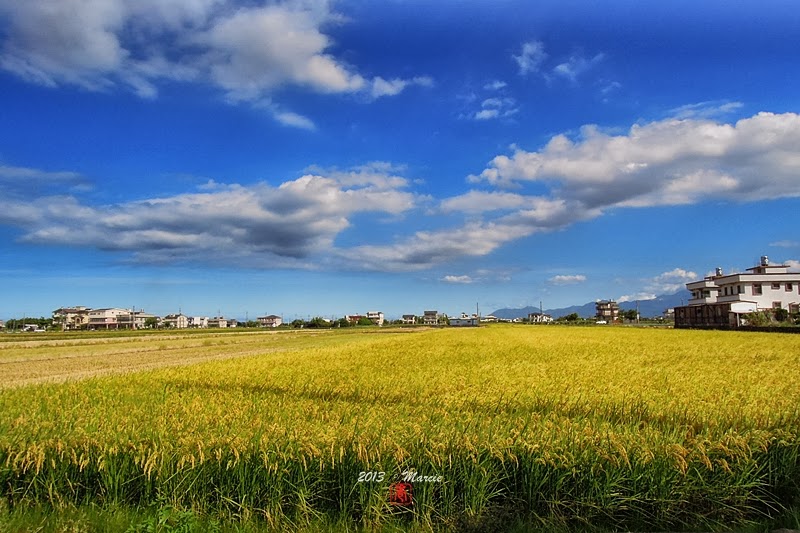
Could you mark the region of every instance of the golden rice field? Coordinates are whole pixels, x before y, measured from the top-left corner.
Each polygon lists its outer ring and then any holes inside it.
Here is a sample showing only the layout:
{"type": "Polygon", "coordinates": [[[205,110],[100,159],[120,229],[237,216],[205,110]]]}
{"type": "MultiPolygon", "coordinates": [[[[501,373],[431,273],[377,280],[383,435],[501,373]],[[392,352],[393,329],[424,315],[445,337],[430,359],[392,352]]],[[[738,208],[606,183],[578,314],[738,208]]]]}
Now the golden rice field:
{"type": "Polygon", "coordinates": [[[511,520],[539,526],[594,527],[648,531],[727,526],[771,519],[800,504],[800,335],[597,327],[511,326],[463,329],[303,331],[181,335],[41,337],[22,341],[11,335],[0,336],[0,490],[6,511],[39,504],[59,509],[82,505],[137,506],[160,505],[281,528],[324,521],[373,528],[400,522],[431,529],[502,528],[511,520]],[[413,483],[413,505],[400,508],[389,504],[389,483],[409,470],[429,479],[413,483]]]}

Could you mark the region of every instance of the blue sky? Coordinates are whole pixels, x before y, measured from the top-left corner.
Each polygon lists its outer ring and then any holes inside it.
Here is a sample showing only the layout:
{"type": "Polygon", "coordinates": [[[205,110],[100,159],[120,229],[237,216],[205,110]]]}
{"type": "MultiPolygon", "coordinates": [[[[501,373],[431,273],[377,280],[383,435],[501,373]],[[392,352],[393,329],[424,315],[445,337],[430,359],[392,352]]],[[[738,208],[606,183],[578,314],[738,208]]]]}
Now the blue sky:
{"type": "Polygon", "coordinates": [[[800,12],[792,2],[633,2],[421,1],[49,0],[0,0],[0,317],[48,315],[59,306],[132,307],[163,315],[180,309],[188,314],[332,316],[382,309],[389,316],[434,309],[449,313],[543,304],[549,309],[608,297],[623,301],[670,293],[721,265],[726,271],[747,269],[763,254],[800,268],[800,236],[797,224],[800,190],[800,62],[797,52],[800,12]]]}

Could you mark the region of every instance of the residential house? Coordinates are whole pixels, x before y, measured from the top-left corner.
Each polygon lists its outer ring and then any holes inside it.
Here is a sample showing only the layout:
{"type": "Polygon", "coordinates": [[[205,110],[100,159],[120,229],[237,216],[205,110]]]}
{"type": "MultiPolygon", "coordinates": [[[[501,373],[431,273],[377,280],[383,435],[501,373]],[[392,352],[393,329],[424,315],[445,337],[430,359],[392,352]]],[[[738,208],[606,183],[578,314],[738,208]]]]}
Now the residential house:
{"type": "Polygon", "coordinates": [[[170,314],[165,316],[162,320],[162,325],[167,328],[181,329],[185,329],[189,327],[189,317],[186,316],[180,313],[176,314],[170,314]]]}
{"type": "Polygon", "coordinates": [[[274,315],[269,315],[257,318],[258,322],[263,327],[268,327],[275,328],[279,326],[283,323],[282,317],[272,314],[274,315]]]}
{"type": "Polygon", "coordinates": [[[103,329],[129,329],[133,327],[135,323],[134,318],[134,311],[129,309],[117,308],[104,308],[100,309],[91,309],[88,313],[88,318],[87,327],[92,330],[103,329]]]}
{"type": "Polygon", "coordinates": [[[134,329],[143,329],[146,327],[145,325],[148,320],[155,319],[155,321],[158,321],[158,316],[152,314],[146,313],[142,310],[138,311],[135,311],[133,316],[134,324],[134,329]]]}
{"type": "Polygon", "coordinates": [[[197,316],[195,317],[188,317],[188,327],[193,328],[209,328],[209,317],[197,316]]]}
{"type": "Polygon", "coordinates": [[[479,318],[477,314],[469,315],[462,312],[459,318],[449,318],[449,326],[460,327],[479,326],[479,318]]]}
{"type": "Polygon", "coordinates": [[[405,324],[415,324],[417,323],[417,319],[416,315],[410,314],[405,314],[403,315],[402,316],[402,323],[405,324]]]}
{"type": "Polygon", "coordinates": [[[384,313],[377,311],[367,311],[366,317],[370,320],[375,324],[379,326],[382,326],[384,322],[384,313]]]}
{"type": "Polygon", "coordinates": [[[759,265],[746,269],[745,273],[724,274],[721,268],[715,269],[715,274],[698,281],[687,283],[686,287],[692,294],[687,306],[675,307],[675,327],[736,327],[743,324],[743,315],[757,311],[776,309],[785,309],[792,313],[800,312],[800,273],[790,273],[788,265],[770,265],[768,256],[762,256],[759,265]]]}
{"type": "Polygon", "coordinates": [[[220,317],[213,317],[208,320],[208,328],[227,328],[229,320],[223,317],[219,316],[220,317]]]}
{"type": "Polygon", "coordinates": [[[82,306],[76,306],[74,307],[60,308],[53,311],[52,316],[54,325],[61,327],[62,330],[71,330],[84,329],[88,324],[88,318],[90,308],[82,306]]]}
{"type": "Polygon", "coordinates": [[[354,315],[346,315],[345,318],[349,323],[354,324],[358,324],[358,323],[361,319],[366,317],[364,315],[356,314],[354,315]]]}
{"type": "Polygon", "coordinates": [[[5,324],[3,320],[0,320],[0,330],[5,329],[5,324]]]}
{"type": "Polygon", "coordinates": [[[493,323],[498,322],[498,318],[496,316],[492,315],[485,315],[480,318],[480,321],[486,323],[493,323]]]}
{"type": "Polygon", "coordinates": [[[437,311],[433,310],[426,310],[423,314],[423,325],[437,325],[439,321],[439,316],[437,311]]]}
{"type": "Polygon", "coordinates": [[[620,309],[618,303],[612,300],[600,300],[596,302],[596,317],[598,321],[605,321],[609,323],[618,321],[620,309]]]}
{"type": "Polygon", "coordinates": [[[542,323],[548,323],[553,322],[553,316],[539,312],[528,313],[528,322],[537,324],[542,323]]]}

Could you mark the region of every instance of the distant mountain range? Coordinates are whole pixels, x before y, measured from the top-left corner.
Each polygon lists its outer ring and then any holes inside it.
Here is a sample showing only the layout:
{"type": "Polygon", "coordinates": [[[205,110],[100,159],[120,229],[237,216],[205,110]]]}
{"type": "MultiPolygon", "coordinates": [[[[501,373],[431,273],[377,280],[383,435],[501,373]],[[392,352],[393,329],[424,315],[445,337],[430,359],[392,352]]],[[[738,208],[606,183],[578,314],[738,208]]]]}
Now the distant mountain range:
{"type": "MultiPolygon", "coordinates": [[[[673,308],[685,304],[690,296],[686,290],[681,290],[673,294],[662,295],[650,300],[638,300],[639,312],[641,317],[652,317],[661,316],[665,309],[673,308]]],[[[551,309],[544,309],[545,313],[555,318],[575,313],[584,318],[589,318],[595,316],[595,301],[581,305],[551,309]]],[[[505,308],[496,310],[491,314],[499,318],[510,319],[525,317],[530,313],[541,311],[538,307],[527,306],[522,308],[505,308]]],[[[637,301],[622,302],[620,306],[621,310],[636,309],[637,301]]]]}

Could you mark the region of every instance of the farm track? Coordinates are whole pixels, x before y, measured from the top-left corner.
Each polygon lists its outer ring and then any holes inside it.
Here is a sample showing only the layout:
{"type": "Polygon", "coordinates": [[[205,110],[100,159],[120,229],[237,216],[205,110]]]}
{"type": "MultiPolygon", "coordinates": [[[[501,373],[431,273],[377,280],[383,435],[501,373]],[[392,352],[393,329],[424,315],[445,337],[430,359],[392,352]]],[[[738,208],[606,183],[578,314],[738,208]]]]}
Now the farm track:
{"type": "MultiPolygon", "coordinates": [[[[162,360],[154,362],[147,362],[143,361],[122,365],[114,362],[112,367],[68,372],[58,372],[34,378],[16,379],[0,383],[0,389],[47,383],[60,383],[70,381],[76,381],[101,376],[117,375],[165,368],[185,366],[203,362],[241,358],[285,351],[289,348],[262,349],[243,352],[192,357],[183,357],[179,360],[162,360]]],[[[13,370],[20,370],[31,374],[32,369],[27,365],[21,369],[13,368],[13,370]]],[[[165,352],[156,352],[160,355],[165,352]]]]}
{"type": "MultiPolygon", "coordinates": [[[[171,367],[183,366],[210,361],[238,358],[283,351],[290,348],[273,347],[276,333],[260,333],[150,336],[139,338],[127,337],[69,341],[32,341],[4,344],[0,350],[0,368],[2,372],[0,379],[0,389],[45,383],[53,383],[83,379],[104,375],[113,375],[171,367]],[[76,348],[93,350],[84,353],[76,352],[76,348]]],[[[280,340],[290,339],[291,337],[280,334],[280,340]]]]}

